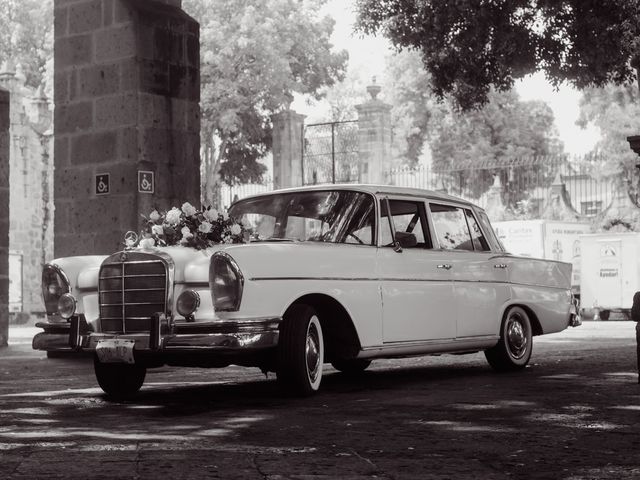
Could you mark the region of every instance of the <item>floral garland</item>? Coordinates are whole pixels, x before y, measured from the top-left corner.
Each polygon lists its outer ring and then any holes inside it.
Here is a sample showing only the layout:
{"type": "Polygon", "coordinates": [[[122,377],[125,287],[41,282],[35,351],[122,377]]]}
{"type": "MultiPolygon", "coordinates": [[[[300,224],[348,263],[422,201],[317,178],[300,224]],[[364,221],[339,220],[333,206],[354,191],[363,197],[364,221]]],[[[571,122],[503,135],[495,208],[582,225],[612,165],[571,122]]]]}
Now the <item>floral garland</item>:
{"type": "Polygon", "coordinates": [[[197,209],[186,201],[180,209],[174,207],[167,211],[153,210],[146,218],[143,214],[146,224],[140,239],[127,237],[125,241],[128,247],[137,246],[145,248],[156,246],[166,246],[181,245],[198,249],[204,249],[217,244],[223,243],[227,244],[248,242],[249,233],[242,223],[229,216],[226,211],[219,211],[211,207],[197,209]]]}

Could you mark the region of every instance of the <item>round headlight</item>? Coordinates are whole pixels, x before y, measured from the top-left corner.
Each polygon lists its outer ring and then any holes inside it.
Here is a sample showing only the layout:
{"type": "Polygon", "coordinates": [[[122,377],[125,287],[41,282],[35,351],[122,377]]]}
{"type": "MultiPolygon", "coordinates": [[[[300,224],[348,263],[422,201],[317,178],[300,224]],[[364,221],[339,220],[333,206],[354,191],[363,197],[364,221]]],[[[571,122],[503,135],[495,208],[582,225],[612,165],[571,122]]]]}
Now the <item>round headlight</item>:
{"type": "Polygon", "coordinates": [[[77,302],[73,295],[66,293],[61,295],[58,301],[58,311],[61,317],[65,319],[69,319],[75,314],[77,302]]]}
{"type": "Polygon", "coordinates": [[[186,290],[181,293],[177,300],[177,304],[176,306],[178,313],[184,317],[188,317],[192,315],[198,308],[200,304],[200,297],[198,293],[192,290],[186,290]]]}

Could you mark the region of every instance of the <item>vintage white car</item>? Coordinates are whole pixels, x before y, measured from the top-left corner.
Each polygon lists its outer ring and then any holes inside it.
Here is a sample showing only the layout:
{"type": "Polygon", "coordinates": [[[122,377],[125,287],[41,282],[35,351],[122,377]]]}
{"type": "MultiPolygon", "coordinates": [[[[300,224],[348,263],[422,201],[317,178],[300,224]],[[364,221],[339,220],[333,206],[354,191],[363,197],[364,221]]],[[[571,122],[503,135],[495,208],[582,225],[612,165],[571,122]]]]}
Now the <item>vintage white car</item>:
{"type": "Polygon", "coordinates": [[[556,332],[581,323],[571,291],[571,264],[509,255],[498,240],[483,209],[451,196],[425,190],[373,185],[327,185],[282,190],[245,198],[232,205],[228,213],[248,227],[252,237],[246,244],[221,244],[202,250],[180,246],[125,249],[112,255],[59,258],[44,266],[43,293],[49,317],[33,340],[33,348],[50,352],[70,350],[94,352],[95,373],[100,387],[111,397],[134,395],[143,384],[147,368],[163,366],[223,367],[235,364],[276,372],[278,381],[290,391],[307,396],[319,389],[326,362],[343,372],[356,373],[367,369],[372,359],[448,353],[484,352],[489,364],[496,370],[522,370],[532,357],[532,336],[556,332]]]}

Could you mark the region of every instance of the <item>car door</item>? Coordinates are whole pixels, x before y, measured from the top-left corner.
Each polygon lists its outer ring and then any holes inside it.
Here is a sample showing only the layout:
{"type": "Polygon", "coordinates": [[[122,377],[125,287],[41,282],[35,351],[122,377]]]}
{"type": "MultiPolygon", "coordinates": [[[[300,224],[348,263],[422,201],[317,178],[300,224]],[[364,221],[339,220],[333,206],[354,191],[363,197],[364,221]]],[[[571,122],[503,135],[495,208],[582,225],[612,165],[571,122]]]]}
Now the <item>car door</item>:
{"type": "Polygon", "coordinates": [[[416,234],[416,246],[403,248],[399,251],[394,250],[391,229],[384,199],[380,208],[379,239],[377,253],[377,267],[380,280],[383,309],[383,339],[385,343],[454,339],[456,331],[456,310],[453,297],[453,286],[450,273],[444,266],[442,255],[432,250],[432,243],[426,223],[425,203],[414,199],[388,198],[392,219],[396,231],[416,234]]]}
{"type": "Polygon", "coordinates": [[[448,252],[447,262],[453,282],[454,300],[456,307],[456,338],[460,339],[498,334],[501,321],[501,310],[510,297],[510,290],[507,281],[507,265],[500,256],[501,252],[493,252],[471,208],[466,206],[444,203],[430,202],[429,211],[434,230],[434,235],[441,249],[448,252]]]}

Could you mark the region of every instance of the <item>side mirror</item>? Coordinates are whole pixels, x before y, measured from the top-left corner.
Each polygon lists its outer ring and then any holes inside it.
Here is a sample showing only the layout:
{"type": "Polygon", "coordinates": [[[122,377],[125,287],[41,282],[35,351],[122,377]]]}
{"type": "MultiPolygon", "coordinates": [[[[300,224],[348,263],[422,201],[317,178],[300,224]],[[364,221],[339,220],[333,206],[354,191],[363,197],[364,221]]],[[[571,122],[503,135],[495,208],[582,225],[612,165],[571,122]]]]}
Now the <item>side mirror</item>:
{"type": "Polygon", "coordinates": [[[417,239],[415,234],[406,232],[395,232],[395,241],[403,248],[411,248],[417,246],[417,239]]]}

